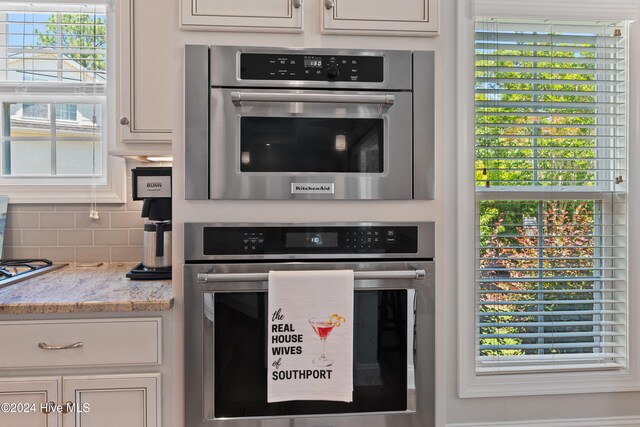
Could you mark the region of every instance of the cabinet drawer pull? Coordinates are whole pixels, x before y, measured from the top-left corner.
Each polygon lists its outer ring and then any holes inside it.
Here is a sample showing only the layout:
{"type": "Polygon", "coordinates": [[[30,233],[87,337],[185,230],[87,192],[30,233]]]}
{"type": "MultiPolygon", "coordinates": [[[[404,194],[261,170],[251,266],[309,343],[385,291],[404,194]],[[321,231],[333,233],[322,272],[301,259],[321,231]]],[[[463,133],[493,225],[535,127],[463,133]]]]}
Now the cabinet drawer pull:
{"type": "Polygon", "coordinates": [[[325,7],[327,10],[331,10],[334,6],[335,5],[333,0],[325,0],[324,3],[325,7]]]}
{"type": "Polygon", "coordinates": [[[78,342],[64,346],[51,346],[41,341],[38,345],[39,348],[45,350],[62,350],[79,348],[83,347],[84,343],[82,342],[78,342]]]}
{"type": "Polygon", "coordinates": [[[302,0],[292,0],[292,3],[295,8],[300,8],[302,5],[302,0]]]}
{"type": "Polygon", "coordinates": [[[120,124],[123,125],[128,125],[130,122],[128,118],[126,117],[121,117],[119,120],[120,124]]]}

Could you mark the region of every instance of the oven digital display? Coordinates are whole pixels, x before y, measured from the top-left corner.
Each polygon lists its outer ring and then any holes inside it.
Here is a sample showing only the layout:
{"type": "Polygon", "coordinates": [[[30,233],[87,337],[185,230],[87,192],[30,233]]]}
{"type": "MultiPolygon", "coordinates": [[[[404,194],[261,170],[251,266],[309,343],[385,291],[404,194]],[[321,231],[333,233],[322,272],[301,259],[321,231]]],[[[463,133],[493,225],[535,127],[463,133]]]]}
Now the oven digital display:
{"type": "Polygon", "coordinates": [[[288,232],[286,235],[286,248],[334,248],[338,247],[338,232],[288,232]]]}
{"type": "Polygon", "coordinates": [[[323,60],[315,58],[317,59],[304,59],[304,67],[309,68],[322,68],[322,61],[323,60]]]}

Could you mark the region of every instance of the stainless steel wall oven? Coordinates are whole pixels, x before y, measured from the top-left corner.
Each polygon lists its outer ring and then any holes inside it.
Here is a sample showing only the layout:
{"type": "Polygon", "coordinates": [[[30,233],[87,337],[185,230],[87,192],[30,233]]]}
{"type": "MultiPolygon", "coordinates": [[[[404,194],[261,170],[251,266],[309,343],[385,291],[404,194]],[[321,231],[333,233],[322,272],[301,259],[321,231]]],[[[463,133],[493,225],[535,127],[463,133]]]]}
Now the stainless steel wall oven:
{"type": "Polygon", "coordinates": [[[433,52],[419,51],[299,49],[187,45],[185,52],[185,196],[190,199],[432,199],[434,185],[434,109],[433,52]]]}
{"type": "Polygon", "coordinates": [[[254,224],[220,224],[186,223],[185,228],[185,264],[184,268],[186,411],[186,426],[191,427],[434,427],[434,223],[254,224]],[[267,324],[268,272],[274,270],[324,270],[329,269],[354,270],[353,402],[309,401],[267,402],[267,324]]]}

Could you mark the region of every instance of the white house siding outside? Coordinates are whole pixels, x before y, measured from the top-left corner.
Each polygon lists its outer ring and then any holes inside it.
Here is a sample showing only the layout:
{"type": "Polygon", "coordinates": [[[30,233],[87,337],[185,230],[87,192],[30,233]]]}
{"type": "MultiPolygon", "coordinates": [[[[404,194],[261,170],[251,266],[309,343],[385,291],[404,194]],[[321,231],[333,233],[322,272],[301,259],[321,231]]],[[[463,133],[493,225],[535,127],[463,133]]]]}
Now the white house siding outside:
{"type": "MultiPolygon", "coordinates": [[[[101,163],[95,156],[100,152],[102,121],[102,106],[98,103],[68,103],[16,102],[4,104],[3,109],[8,109],[10,114],[9,130],[5,124],[5,135],[22,138],[18,143],[12,143],[9,151],[5,150],[5,154],[10,156],[10,169],[5,169],[3,173],[13,176],[52,175],[101,175],[101,163]],[[55,133],[55,147],[52,147],[52,133],[55,133]],[[95,127],[93,120],[94,114],[96,119],[95,127]],[[35,136],[37,140],[27,140],[35,136]],[[51,114],[55,108],[56,114],[51,114]]],[[[58,54],[36,54],[32,58],[9,60],[6,80],[13,81],[62,81],[70,83],[76,81],[95,82],[94,73],[86,70],[75,61],[68,59],[58,61],[58,54]],[[37,76],[32,75],[29,70],[38,70],[37,76]],[[48,67],[52,71],[43,73],[48,67]]]]}

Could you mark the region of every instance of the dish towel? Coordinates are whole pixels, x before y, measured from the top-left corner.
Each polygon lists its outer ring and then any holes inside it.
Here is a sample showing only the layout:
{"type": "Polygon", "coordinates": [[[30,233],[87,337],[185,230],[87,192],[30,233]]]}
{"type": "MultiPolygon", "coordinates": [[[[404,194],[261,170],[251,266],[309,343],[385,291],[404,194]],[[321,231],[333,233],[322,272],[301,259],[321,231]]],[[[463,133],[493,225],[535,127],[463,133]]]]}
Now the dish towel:
{"type": "Polygon", "coordinates": [[[269,272],[268,317],[268,355],[267,402],[276,402],[296,400],[322,400],[351,402],[353,398],[353,298],[354,288],[353,270],[335,270],[309,271],[273,271],[269,272]]]}

